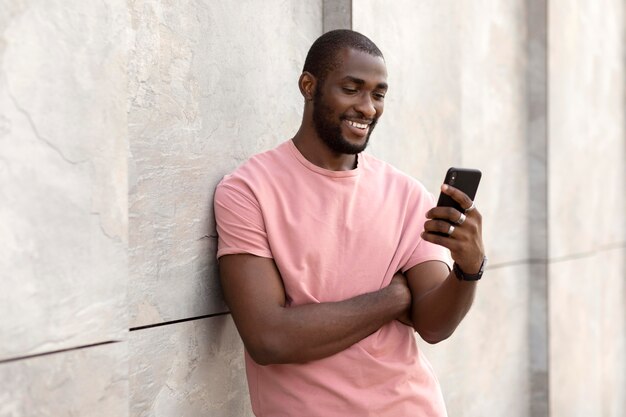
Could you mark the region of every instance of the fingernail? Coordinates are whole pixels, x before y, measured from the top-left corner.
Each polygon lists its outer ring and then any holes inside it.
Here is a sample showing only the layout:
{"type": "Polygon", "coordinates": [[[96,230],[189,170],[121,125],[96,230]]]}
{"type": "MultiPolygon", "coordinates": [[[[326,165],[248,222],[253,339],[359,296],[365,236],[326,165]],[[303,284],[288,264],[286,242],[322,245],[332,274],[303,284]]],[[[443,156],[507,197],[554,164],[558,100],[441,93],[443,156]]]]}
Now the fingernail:
{"type": "Polygon", "coordinates": [[[441,188],[444,192],[445,191],[448,189],[448,185],[447,184],[443,184],[441,188]]]}

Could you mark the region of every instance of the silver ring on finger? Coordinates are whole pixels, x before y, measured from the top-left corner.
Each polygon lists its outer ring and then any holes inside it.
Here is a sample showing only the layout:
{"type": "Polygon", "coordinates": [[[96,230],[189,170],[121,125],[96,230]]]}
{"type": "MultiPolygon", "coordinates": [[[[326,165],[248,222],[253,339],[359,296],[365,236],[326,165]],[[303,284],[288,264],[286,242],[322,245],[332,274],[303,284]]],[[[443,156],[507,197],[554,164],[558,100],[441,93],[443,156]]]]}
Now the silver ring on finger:
{"type": "Polygon", "coordinates": [[[465,213],[468,213],[474,210],[476,207],[473,201],[472,202],[471,206],[466,209],[465,208],[465,213]]]}
{"type": "Polygon", "coordinates": [[[450,225],[448,230],[447,232],[448,236],[451,236],[455,229],[456,228],[452,225],[450,225]]]}
{"type": "Polygon", "coordinates": [[[462,213],[460,213],[460,217],[459,218],[454,224],[461,225],[465,222],[466,218],[466,215],[462,213]]]}

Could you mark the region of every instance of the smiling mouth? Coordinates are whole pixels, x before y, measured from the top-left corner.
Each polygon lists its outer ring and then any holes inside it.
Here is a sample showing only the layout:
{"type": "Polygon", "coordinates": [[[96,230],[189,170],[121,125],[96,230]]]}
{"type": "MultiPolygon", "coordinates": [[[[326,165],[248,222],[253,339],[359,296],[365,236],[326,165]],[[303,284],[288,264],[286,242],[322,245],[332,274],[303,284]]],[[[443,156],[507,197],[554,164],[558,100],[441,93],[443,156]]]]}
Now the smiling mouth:
{"type": "Polygon", "coordinates": [[[351,126],[360,129],[364,130],[368,128],[369,127],[369,123],[359,123],[354,121],[348,120],[347,119],[347,123],[351,126]]]}

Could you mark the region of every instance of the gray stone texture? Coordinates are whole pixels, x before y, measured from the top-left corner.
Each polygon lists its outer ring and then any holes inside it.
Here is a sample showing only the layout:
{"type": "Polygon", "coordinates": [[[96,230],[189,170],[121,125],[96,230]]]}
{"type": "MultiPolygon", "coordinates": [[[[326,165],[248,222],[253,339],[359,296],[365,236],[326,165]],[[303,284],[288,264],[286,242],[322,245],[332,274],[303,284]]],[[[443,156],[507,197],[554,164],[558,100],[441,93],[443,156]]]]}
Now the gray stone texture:
{"type": "Polygon", "coordinates": [[[618,248],[588,256],[550,264],[550,401],[551,417],[579,417],[588,416],[617,417],[626,415],[626,361],[624,357],[626,346],[626,320],[624,311],[626,287],[624,281],[626,274],[624,264],[626,249],[618,248]]]}
{"type": "Polygon", "coordinates": [[[124,1],[103,2],[59,1],[19,1],[3,2],[0,23],[0,237],[0,354],[0,360],[123,338],[126,330],[126,293],[127,197],[126,32],[128,21],[124,1]]]}
{"type": "Polygon", "coordinates": [[[242,343],[230,315],[221,316],[146,329],[131,332],[129,343],[131,360],[130,373],[130,417],[206,416],[217,417],[241,417],[252,416],[246,380],[242,343]]]}
{"type": "Polygon", "coordinates": [[[323,0],[323,31],[326,32],[337,29],[352,29],[352,0],[323,0]]]}
{"type": "Polygon", "coordinates": [[[527,120],[526,136],[527,148],[527,167],[529,200],[528,215],[529,226],[526,232],[528,236],[528,251],[530,279],[529,284],[530,295],[528,304],[529,320],[529,348],[530,396],[530,415],[534,417],[547,417],[549,413],[549,339],[548,270],[547,266],[548,250],[548,215],[547,208],[548,186],[547,165],[548,153],[548,115],[547,111],[548,101],[547,81],[548,77],[547,65],[548,55],[548,9],[547,0],[527,0],[526,5],[527,59],[526,70],[527,120]]]}
{"type": "Polygon", "coordinates": [[[130,4],[134,40],[129,65],[129,134],[130,138],[129,177],[129,251],[130,263],[129,308],[132,327],[227,311],[220,295],[215,263],[216,239],[212,209],[213,191],[218,181],[251,155],[271,147],[290,138],[300,121],[302,100],[297,87],[297,81],[308,47],[322,31],[322,1],[306,2],[294,1],[186,2],[139,0],[130,4]]]}
{"type": "Polygon", "coordinates": [[[0,7],[0,328],[0,416],[251,416],[241,342],[230,316],[226,313],[217,278],[212,200],[216,182],[250,156],[290,138],[299,125],[303,102],[296,85],[309,45],[323,31],[349,26],[370,36],[386,55],[390,85],[385,114],[372,137],[371,152],[421,180],[434,195],[449,165],[478,167],[485,173],[476,201],[484,217],[484,234],[490,265],[469,315],[450,339],[433,347],[421,342],[440,379],[451,416],[616,417],[626,415],[626,238],[624,178],[626,173],[626,6],[623,1],[480,0],[475,2],[342,0],[243,0],[238,2],[153,0],[65,1],[7,0],[0,7]]]}
{"type": "Polygon", "coordinates": [[[480,288],[473,307],[452,336],[447,340],[436,345],[419,344],[432,364],[441,384],[449,415],[467,417],[501,416],[514,417],[535,416],[530,413],[530,380],[528,373],[530,346],[528,342],[529,300],[529,269],[527,265],[491,269],[480,284],[480,288]]]}
{"type": "Polygon", "coordinates": [[[555,0],[549,2],[549,97],[548,204],[549,246],[550,410],[553,417],[603,416],[614,417],[626,415],[626,362],[623,354],[626,342],[626,293],[624,289],[626,234],[625,212],[626,98],[626,4],[620,0],[599,3],[588,0],[569,2],[555,0]]]}
{"type": "Polygon", "coordinates": [[[626,216],[624,162],[626,155],[625,66],[626,42],[625,38],[626,4],[621,0],[614,0],[600,3],[591,0],[563,1],[555,0],[550,2],[549,107],[549,179],[550,183],[549,208],[550,258],[558,258],[588,254],[616,245],[626,246],[626,216]]]}
{"type": "Polygon", "coordinates": [[[128,348],[126,342],[120,342],[51,354],[0,364],[0,417],[72,417],[76,416],[87,417],[128,417],[128,348]]]}

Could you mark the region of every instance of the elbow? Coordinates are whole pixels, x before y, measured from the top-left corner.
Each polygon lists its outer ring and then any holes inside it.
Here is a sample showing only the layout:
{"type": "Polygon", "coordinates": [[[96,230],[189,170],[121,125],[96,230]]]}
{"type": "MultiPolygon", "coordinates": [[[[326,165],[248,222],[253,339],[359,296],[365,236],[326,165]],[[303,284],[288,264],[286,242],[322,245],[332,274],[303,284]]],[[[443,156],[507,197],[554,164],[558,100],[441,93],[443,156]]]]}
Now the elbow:
{"type": "Polygon", "coordinates": [[[256,351],[246,348],[247,351],[252,360],[259,365],[264,366],[266,366],[276,364],[276,362],[272,360],[272,357],[262,352],[256,351]]]}
{"type": "Polygon", "coordinates": [[[421,338],[429,344],[434,345],[439,343],[447,339],[450,336],[447,336],[443,337],[423,337],[421,338]]]}
{"type": "Polygon", "coordinates": [[[260,337],[259,340],[245,344],[246,351],[254,362],[262,366],[264,366],[287,363],[289,362],[285,359],[288,357],[288,353],[278,342],[275,337],[269,337],[260,337]]]}
{"type": "Polygon", "coordinates": [[[437,344],[447,339],[451,336],[453,332],[432,331],[422,330],[416,329],[421,338],[427,343],[432,345],[437,344]]]}

